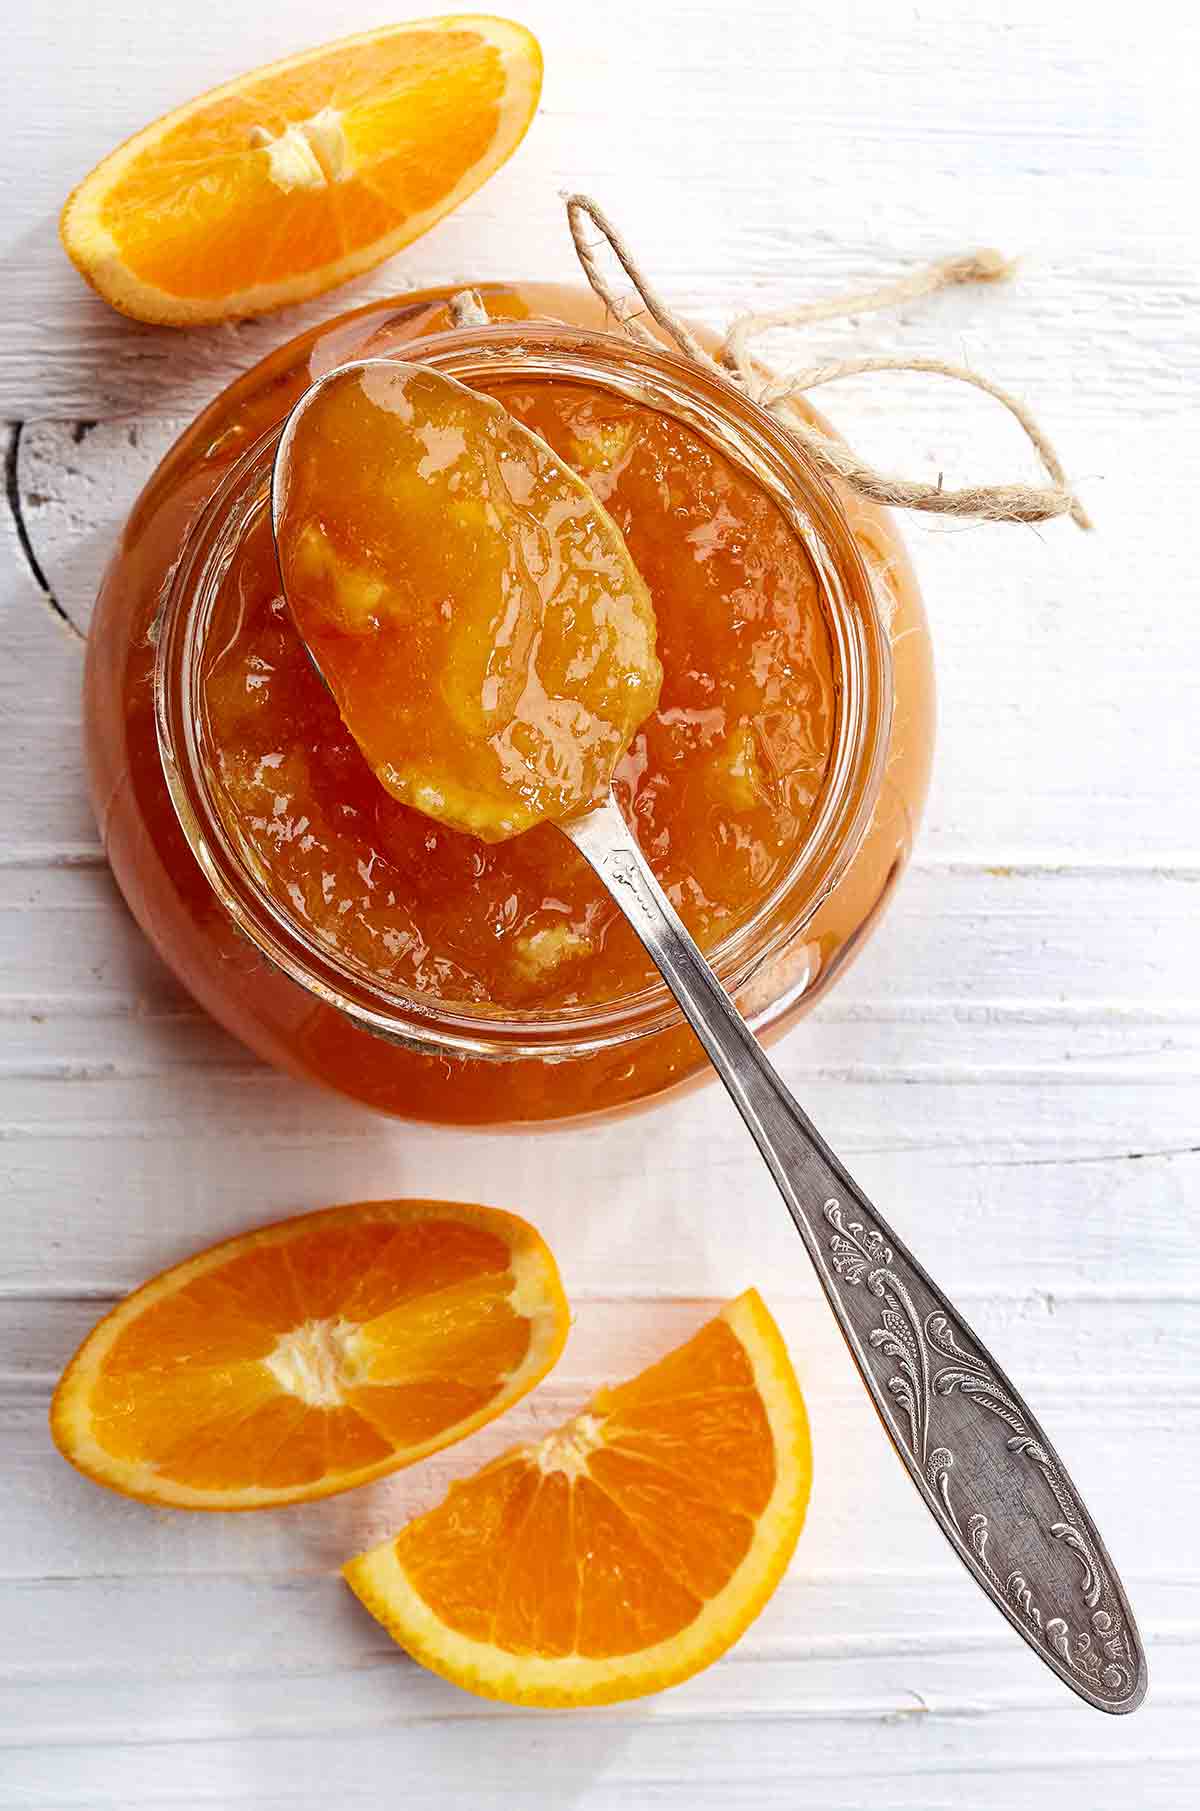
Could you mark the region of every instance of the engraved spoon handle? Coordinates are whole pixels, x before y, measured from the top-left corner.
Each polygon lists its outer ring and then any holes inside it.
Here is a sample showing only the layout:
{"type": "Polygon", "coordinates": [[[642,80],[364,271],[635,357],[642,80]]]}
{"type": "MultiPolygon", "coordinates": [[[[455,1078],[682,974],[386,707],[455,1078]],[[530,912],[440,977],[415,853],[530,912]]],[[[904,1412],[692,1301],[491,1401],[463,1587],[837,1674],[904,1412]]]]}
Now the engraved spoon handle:
{"type": "Polygon", "coordinates": [[[1102,1541],[1057,1454],[1036,1419],[970,1328],[846,1172],[782,1082],[658,885],[611,794],[597,809],[560,825],[604,883],[658,966],[738,1108],[779,1188],[877,1411],[924,1501],[973,1577],[1043,1660],[1088,1703],[1109,1713],[1132,1712],[1145,1696],[1148,1669],[1132,1612],[1102,1541]]]}

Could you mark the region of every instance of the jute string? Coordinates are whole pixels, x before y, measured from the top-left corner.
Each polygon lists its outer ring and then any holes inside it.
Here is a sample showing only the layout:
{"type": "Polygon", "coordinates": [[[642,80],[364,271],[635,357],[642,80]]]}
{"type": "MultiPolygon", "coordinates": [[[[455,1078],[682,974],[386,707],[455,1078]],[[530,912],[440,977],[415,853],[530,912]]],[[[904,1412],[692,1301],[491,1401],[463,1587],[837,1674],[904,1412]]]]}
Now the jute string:
{"type": "Polygon", "coordinates": [[[653,345],[659,341],[638,316],[648,314],[683,354],[740,385],[752,399],[775,414],[800,441],[820,470],[876,503],[943,515],[1031,523],[1067,514],[1084,530],[1093,523],[1070,486],[1054,448],[1024,404],[1007,390],[961,365],[937,359],[878,356],[834,360],[776,377],[755,361],[752,342],[769,331],[837,319],[894,306],[961,284],[1005,280],[1015,266],[993,249],[943,260],[886,285],[826,301],[738,317],[730,328],[714,358],[654,290],[623,237],[594,200],[580,193],[565,197],[571,235],[584,275],[618,326],[631,337],[653,345]],[[954,489],[882,472],[809,423],[790,405],[804,392],[841,378],[885,371],[908,371],[945,377],[971,385],[1001,403],[1019,423],[1051,481],[1044,485],[972,485],[954,489]],[[596,256],[606,244],[634,288],[634,295],[618,295],[596,256]],[[600,234],[599,241],[589,237],[589,226],[600,234]]]}

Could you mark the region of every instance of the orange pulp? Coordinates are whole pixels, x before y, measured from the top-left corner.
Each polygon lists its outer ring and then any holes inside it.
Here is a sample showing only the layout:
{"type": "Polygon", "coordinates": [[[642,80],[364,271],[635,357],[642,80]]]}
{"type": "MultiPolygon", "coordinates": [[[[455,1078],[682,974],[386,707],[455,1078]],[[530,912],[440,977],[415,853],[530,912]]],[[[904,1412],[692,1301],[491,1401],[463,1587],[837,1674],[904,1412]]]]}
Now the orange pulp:
{"type": "Polygon", "coordinates": [[[383,1475],[450,1444],[499,1415],[545,1375],[561,1352],[570,1318],[553,1257],[532,1225],[501,1210],[450,1201],[398,1200],[358,1203],[298,1216],[215,1245],[156,1277],[119,1304],[91,1333],[66,1370],[55,1394],[50,1425],[63,1456],[99,1483],[151,1503],[202,1509],[250,1509],[322,1497],[383,1475]]]}

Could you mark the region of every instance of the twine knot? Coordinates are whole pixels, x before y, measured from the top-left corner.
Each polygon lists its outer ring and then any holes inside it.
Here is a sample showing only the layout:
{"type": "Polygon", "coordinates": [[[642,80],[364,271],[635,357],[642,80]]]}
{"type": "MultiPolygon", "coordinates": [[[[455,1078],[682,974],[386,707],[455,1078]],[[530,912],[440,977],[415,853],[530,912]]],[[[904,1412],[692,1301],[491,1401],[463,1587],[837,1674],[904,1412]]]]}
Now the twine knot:
{"type": "Polygon", "coordinates": [[[961,365],[935,359],[880,356],[833,360],[777,378],[754,359],[750,345],[764,333],[891,307],[959,284],[1008,280],[1016,264],[990,248],[936,262],[887,285],[825,301],[768,312],[744,314],[734,321],[714,358],[655,292],[620,233],[592,198],[578,193],[564,197],[574,246],[586,279],[619,327],[629,336],[656,345],[656,337],[639,317],[647,313],[681,352],[739,385],[754,400],[781,419],[802,444],[819,469],[875,503],[945,515],[1032,524],[1066,514],[1085,530],[1093,523],[1069,483],[1054,448],[1024,404],[1007,390],[961,365]],[[846,446],[811,425],[793,405],[800,394],[840,378],[890,370],[914,371],[964,382],[999,401],[1020,424],[1051,481],[1045,485],[976,485],[952,489],[879,471],[846,446]],[[597,254],[605,243],[633,286],[634,295],[619,296],[602,270],[597,254]],[[599,242],[587,238],[585,221],[601,234],[599,242]]]}

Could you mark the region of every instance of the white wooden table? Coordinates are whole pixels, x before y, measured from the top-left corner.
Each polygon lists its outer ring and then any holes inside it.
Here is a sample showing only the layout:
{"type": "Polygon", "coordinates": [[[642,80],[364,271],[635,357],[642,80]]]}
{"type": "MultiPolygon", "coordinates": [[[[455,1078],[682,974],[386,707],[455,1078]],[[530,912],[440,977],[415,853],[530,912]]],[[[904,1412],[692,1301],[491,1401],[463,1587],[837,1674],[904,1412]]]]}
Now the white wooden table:
{"type": "MultiPolygon", "coordinates": [[[[1200,1750],[1200,1564],[1195,1543],[1200,1423],[1198,835],[1196,500],[1199,482],[1194,8],[1093,4],[850,4],[533,0],[519,8],[546,46],[544,107],[518,158],[455,218],[354,290],[288,317],[181,337],[128,325],[84,290],[54,242],[60,198],[101,153],[156,112],[242,68],[392,14],[373,0],[339,11],[312,0],[62,0],[7,12],[0,388],[11,474],[0,581],[0,1104],[4,1229],[0,1268],[0,1807],[34,1811],[366,1806],[784,1808],[890,1811],[1124,1803],[1155,1811],[1191,1802],[1200,1750]],[[627,1124],[514,1138],[389,1125],[264,1070],[199,1015],[141,942],[107,876],[86,804],[79,746],[79,645],[54,610],[81,629],[115,528],[159,452],[201,400],[301,325],[352,301],[450,277],[573,274],[557,191],[588,186],[624,226],[667,295],[701,318],[833,292],[981,242],[1026,255],[1016,284],[820,332],[804,352],[904,349],[971,359],[1034,401],[1096,514],[1099,532],[910,525],[939,652],[942,741],[919,855],[883,930],[832,1001],[782,1045],[779,1062],[819,1122],[1029,1393],[1075,1472],[1127,1579],[1150,1651],[1151,1700],[1134,1719],[1101,1719],[1041,1668],[956,1565],[884,1441],[765,1175],[715,1089],[627,1124]],[[484,1198],[531,1214],[555,1246],[578,1318],[564,1361],[525,1411],[393,1483],[307,1510],[226,1519],[157,1514],[86,1486],[52,1452],[45,1411],[55,1373],[103,1307],[150,1271],[247,1224],[337,1200],[406,1192],[484,1198]],[[336,1581],[335,1566],[495,1449],[686,1334],[718,1299],[759,1281],[787,1332],[812,1408],[817,1470],[809,1524],[787,1582],[731,1657],[660,1701],[585,1715],[516,1714],[463,1696],[403,1659],[336,1581]]],[[[880,460],[950,477],[1033,475],[1012,425],[973,395],[899,376],[849,384],[824,404],[880,460]]]]}

